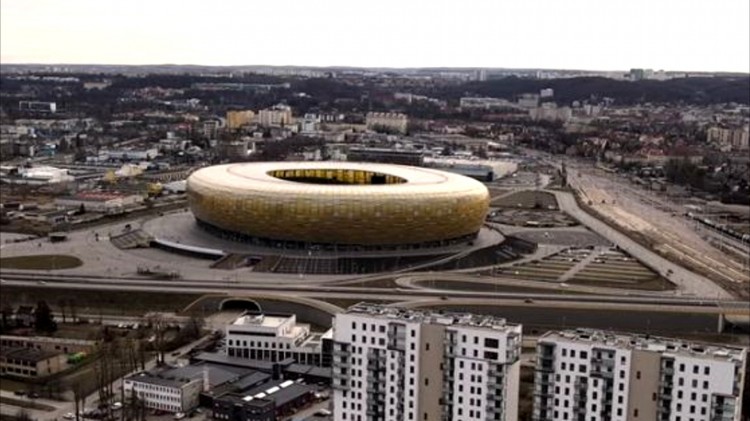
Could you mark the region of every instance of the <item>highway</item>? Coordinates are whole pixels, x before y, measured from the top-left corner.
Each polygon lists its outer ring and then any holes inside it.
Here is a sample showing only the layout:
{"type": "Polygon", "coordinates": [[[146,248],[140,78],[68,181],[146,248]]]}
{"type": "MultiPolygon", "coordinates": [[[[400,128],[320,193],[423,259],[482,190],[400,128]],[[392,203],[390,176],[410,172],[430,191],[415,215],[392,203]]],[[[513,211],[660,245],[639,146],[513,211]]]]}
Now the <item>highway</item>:
{"type": "MultiPolygon", "coordinates": [[[[29,286],[43,288],[63,287],[73,289],[161,292],[166,293],[217,293],[239,296],[243,295],[327,299],[366,300],[404,302],[427,300],[438,300],[446,304],[453,300],[475,300],[479,303],[500,304],[516,303],[531,300],[535,306],[566,303],[583,308],[610,308],[614,306],[645,306],[657,310],[665,305],[686,310],[721,314],[750,314],[746,301],[725,299],[719,300],[691,297],[659,296],[577,294],[514,292],[479,292],[421,288],[414,289],[353,286],[313,285],[245,284],[240,281],[190,280],[161,280],[100,277],[102,278],[52,275],[53,276],[3,273],[3,286],[29,286]]],[[[441,279],[440,274],[421,275],[421,279],[441,279]]]]}

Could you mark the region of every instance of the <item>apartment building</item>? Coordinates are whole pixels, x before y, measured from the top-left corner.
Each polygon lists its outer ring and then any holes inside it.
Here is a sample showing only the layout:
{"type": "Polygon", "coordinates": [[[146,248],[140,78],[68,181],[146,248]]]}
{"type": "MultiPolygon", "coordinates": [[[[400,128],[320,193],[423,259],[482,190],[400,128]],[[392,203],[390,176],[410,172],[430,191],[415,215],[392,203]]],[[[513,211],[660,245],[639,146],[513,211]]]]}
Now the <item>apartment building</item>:
{"type": "Polygon", "coordinates": [[[264,314],[244,314],[226,327],[227,356],[277,362],[290,358],[301,364],[319,366],[330,366],[331,347],[333,334],[331,330],[323,334],[311,332],[309,325],[297,323],[295,314],[284,314],[266,313],[264,314]]]}
{"type": "Polygon", "coordinates": [[[360,303],[335,316],[333,354],[334,421],[371,421],[384,420],[427,421],[516,420],[517,416],[520,364],[521,326],[507,323],[502,319],[490,316],[401,309],[374,304],[360,303]]]}
{"type": "Polygon", "coordinates": [[[366,125],[367,129],[372,130],[384,129],[403,134],[407,132],[408,126],[408,118],[405,114],[399,113],[392,113],[370,112],[366,114],[366,125]]]}
{"type": "Polygon", "coordinates": [[[254,111],[250,110],[231,110],[226,112],[226,125],[228,129],[233,130],[239,129],[243,126],[250,125],[253,121],[255,117],[254,111]]]}
{"type": "Polygon", "coordinates": [[[270,108],[259,111],[257,118],[258,124],[265,127],[278,126],[289,126],[292,122],[292,111],[289,106],[282,104],[278,104],[270,108]]]}
{"type": "Polygon", "coordinates": [[[747,349],[691,343],[643,335],[613,334],[595,330],[580,329],[572,331],[549,332],[539,339],[537,347],[537,364],[535,376],[533,420],[549,420],[623,421],[627,420],[688,421],[740,420],[741,402],[747,354],[747,349]]]}

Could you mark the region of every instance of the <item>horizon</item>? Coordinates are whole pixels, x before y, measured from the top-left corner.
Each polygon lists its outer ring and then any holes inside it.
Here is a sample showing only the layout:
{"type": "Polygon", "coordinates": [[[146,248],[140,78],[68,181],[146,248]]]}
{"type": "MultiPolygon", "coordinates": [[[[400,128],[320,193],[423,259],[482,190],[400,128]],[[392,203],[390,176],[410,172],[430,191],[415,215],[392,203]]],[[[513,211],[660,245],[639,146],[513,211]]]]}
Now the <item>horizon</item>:
{"type": "MultiPolygon", "coordinates": [[[[477,70],[500,71],[531,71],[605,73],[626,73],[634,69],[651,70],[655,72],[674,73],[685,73],[718,74],[750,76],[750,70],[746,71],[679,70],[667,69],[639,68],[604,70],[598,69],[564,68],[502,67],[452,66],[406,67],[384,66],[321,65],[287,64],[233,64],[229,65],[178,63],[135,63],[131,64],[113,63],[61,63],[52,62],[48,63],[16,62],[4,63],[0,61],[0,66],[46,66],[95,67],[99,66],[116,67],[194,67],[217,68],[286,68],[309,69],[342,69],[399,71],[414,70],[429,70],[444,69],[452,71],[473,71],[477,70]]],[[[594,78],[598,75],[591,75],[594,78]]]]}
{"type": "Polygon", "coordinates": [[[655,4],[646,0],[634,0],[625,7],[591,0],[510,2],[474,2],[459,8],[446,1],[413,0],[407,3],[389,0],[373,4],[352,4],[343,0],[252,4],[228,1],[212,8],[203,0],[188,0],[175,9],[170,1],[150,1],[144,10],[138,2],[102,4],[93,0],[4,0],[0,6],[0,63],[21,65],[184,66],[249,66],[329,68],[334,67],[408,69],[429,68],[522,69],[610,72],[639,68],[671,72],[750,73],[750,1],[736,0],[720,2],[663,0],[655,4]]]}

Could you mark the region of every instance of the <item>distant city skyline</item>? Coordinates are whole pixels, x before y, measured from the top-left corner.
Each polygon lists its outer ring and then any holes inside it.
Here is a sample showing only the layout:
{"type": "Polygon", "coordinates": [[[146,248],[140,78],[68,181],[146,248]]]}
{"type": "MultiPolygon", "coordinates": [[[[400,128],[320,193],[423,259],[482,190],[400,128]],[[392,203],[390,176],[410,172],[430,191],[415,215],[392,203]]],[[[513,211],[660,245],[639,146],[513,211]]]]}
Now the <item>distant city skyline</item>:
{"type": "Polygon", "coordinates": [[[612,71],[645,68],[670,71],[750,72],[750,3],[746,0],[709,1],[638,0],[622,3],[582,0],[565,1],[541,0],[505,2],[493,1],[456,2],[419,0],[407,1],[352,2],[343,0],[319,1],[252,2],[230,1],[208,3],[204,0],[107,2],[91,0],[3,0],[0,6],[0,60],[3,64],[18,63],[61,64],[156,64],[309,66],[394,67],[535,68],[612,71]]]}

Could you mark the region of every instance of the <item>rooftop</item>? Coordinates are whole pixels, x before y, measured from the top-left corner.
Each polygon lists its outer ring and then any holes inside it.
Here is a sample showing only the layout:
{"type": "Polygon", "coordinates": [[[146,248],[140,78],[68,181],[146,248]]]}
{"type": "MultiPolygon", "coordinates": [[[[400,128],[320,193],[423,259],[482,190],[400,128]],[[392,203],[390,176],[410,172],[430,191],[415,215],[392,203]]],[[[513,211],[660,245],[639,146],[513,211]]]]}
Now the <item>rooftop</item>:
{"type": "Polygon", "coordinates": [[[508,323],[505,319],[489,315],[480,315],[467,313],[442,312],[427,310],[416,310],[391,307],[380,304],[366,303],[362,302],[354,305],[347,309],[346,314],[361,315],[366,315],[386,319],[453,326],[469,327],[504,330],[520,329],[520,325],[508,323]]]}
{"type": "Polygon", "coordinates": [[[549,332],[540,338],[540,342],[547,340],[566,340],[571,342],[601,344],[607,346],[624,349],[653,351],[668,354],[704,358],[734,362],[745,361],[747,352],[744,348],[694,342],[688,342],[670,338],[658,337],[649,335],[607,332],[593,329],[575,329],[577,330],[553,331],[549,332]]]}
{"type": "Polygon", "coordinates": [[[61,354],[61,351],[45,351],[33,348],[25,347],[4,347],[0,349],[0,356],[7,359],[12,359],[25,361],[35,363],[48,359],[61,354]]]}
{"type": "Polygon", "coordinates": [[[243,377],[252,373],[252,370],[245,368],[220,366],[215,364],[204,363],[197,365],[190,365],[182,367],[170,367],[158,370],[141,372],[127,378],[128,380],[168,387],[179,387],[195,380],[202,380],[204,375],[204,370],[208,375],[208,382],[211,387],[215,387],[230,382],[236,381],[243,377]]]}
{"type": "Polygon", "coordinates": [[[250,325],[264,327],[275,328],[279,327],[293,317],[291,316],[261,314],[247,314],[237,318],[231,325],[250,325]]]}

